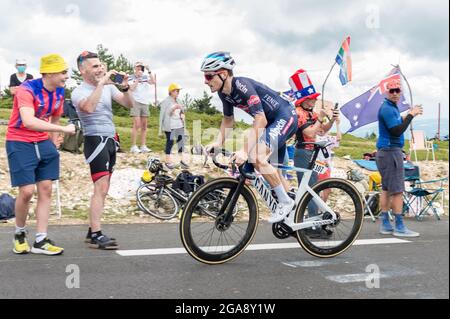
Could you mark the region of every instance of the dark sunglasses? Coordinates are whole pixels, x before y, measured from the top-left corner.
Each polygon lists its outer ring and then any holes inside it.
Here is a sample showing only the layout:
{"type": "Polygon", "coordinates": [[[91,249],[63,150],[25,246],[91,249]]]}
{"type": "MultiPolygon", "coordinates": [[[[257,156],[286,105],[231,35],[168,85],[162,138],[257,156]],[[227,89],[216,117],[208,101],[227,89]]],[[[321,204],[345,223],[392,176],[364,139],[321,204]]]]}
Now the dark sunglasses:
{"type": "Polygon", "coordinates": [[[84,60],[92,58],[98,58],[98,54],[91,52],[87,51],[84,51],[78,56],[77,60],[78,64],[81,64],[84,60]]]}
{"type": "Polygon", "coordinates": [[[395,88],[393,89],[389,89],[389,93],[392,94],[397,93],[397,94],[401,93],[401,89],[399,88],[395,88]]]}
{"type": "Polygon", "coordinates": [[[204,77],[206,81],[210,81],[219,73],[215,73],[211,74],[204,74],[204,77]]]}

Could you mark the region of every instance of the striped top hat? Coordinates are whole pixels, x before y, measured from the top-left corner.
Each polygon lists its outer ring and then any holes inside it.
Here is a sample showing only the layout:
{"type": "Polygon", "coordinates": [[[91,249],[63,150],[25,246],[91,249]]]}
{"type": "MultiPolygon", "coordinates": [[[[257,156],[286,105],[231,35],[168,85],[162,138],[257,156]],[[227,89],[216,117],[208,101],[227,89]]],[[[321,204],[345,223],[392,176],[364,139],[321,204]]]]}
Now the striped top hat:
{"type": "Polygon", "coordinates": [[[310,79],[305,70],[299,68],[289,79],[289,84],[293,92],[293,96],[296,100],[295,105],[298,106],[305,100],[309,98],[310,99],[316,99],[321,93],[317,93],[310,79]]]}

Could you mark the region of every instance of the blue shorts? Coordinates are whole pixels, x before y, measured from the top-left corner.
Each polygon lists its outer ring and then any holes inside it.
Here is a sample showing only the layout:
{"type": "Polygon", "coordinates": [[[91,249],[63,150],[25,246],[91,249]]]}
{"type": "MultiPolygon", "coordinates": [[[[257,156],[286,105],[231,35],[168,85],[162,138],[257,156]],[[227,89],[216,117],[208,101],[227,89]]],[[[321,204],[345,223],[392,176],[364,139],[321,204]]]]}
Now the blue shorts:
{"type": "Polygon", "coordinates": [[[49,140],[35,143],[12,141],[6,141],[6,147],[12,187],[15,187],[35,184],[45,180],[55,180],[59,179],[59,154],[54,144],[49,140]]]}
{"type": "Polygon", "coordinates": [[[283,164],[286,153],[286,146],[287,140],[291,138],[296,133],[298,126],[298,118],[294,107],[290,105],[282,105],[279,110],[279,115],[267,125],[264,135],[261,137],[265,143],[272,151],[272,153],[269,159],[272,164],[278,163],[279,164],[283,164]]]}
{"type": "Polygon", "coordinates": [[[382,190],[387,191],[391,194],[403,193],[405,189],[405,179],[403,157],[402,148],[384,148],[378,150],[376,156],[376,161],[378,169],[382,178],[382,190]]]}

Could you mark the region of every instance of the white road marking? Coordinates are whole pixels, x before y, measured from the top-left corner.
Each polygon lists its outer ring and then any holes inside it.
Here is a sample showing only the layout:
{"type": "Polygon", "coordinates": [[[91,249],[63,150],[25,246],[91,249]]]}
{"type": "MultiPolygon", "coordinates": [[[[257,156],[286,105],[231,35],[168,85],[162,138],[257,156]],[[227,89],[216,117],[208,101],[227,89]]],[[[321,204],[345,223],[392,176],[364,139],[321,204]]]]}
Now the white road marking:
{"type": "MultiPolygon", "coordinates": [[[[364,282],[374,274],[370,273],[359,273],[357,274],[334,275],[325,277],[327,279],[339,283],[349,283],[364,282]]],[[[422,272],[411,269],[406,270],[391,271],[383,272],[379,273],[380,278],[405,277],[410,276],[421,275],[424,273],[422,272]]]]}
{"type": "MultiPolygon", "coordinates": [[[[184,254],[188,252],[183,248],[160,248],[156,249],[150,249],[128,250],[119,250],[115,252],[123,257],[138,256],[163,255],[167,255],[184,254]]],[[[354,246],[363,245],[395,244],[403,243],[407,243],[411,242],[406,240],[395,238],[383,238],[379,239],[366,239],[356,240],[353,244],[354,246]]],[[[285,249],[297,249],[300,247],[298,243],[280,243],[278,244],[261,244],[249,245],[246,250],[262,250],[285,249]]],[[[232,246],[222,246],[218,247],[214,246],[204,250],[213,251],[225,251],[229,250],[232,246]]],[[[323,245],[329,245],[331,244],[336,245],[337,242],[324,242],[323,245]]]]}

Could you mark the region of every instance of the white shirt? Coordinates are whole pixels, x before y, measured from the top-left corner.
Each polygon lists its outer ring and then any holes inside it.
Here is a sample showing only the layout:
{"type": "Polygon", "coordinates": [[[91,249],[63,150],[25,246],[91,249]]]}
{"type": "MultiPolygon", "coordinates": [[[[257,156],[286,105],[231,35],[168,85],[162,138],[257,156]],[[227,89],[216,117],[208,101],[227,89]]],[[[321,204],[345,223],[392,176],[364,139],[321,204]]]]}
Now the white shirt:
{"type": "Polygon", "coordinates": [[[139,81],[137,86],[135,90],[132,91],[132,94],[135,101],[142,104],[149,105],[151,102],[151,89],[152,89],[149,83],[147,82],[140,82],[148,79],[148,76],[144,76],[138,79],[137,79],[135,75],[131,75],[129,78],[129,84],[132,84],[135,80],[139,81]]]}
{"type": "Polygon", "coordinates": [[[176,109],[170,116],[170,126],[171,130],[182,128],[184,127],[184,123],[182,119],[181,118],[181,111],[180,109],[176,109]]]}

